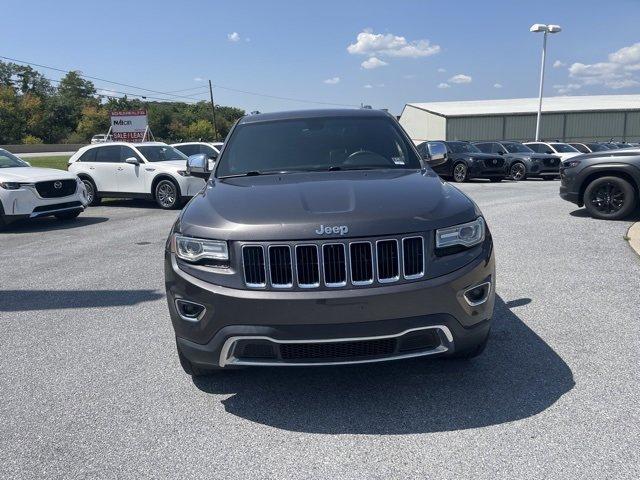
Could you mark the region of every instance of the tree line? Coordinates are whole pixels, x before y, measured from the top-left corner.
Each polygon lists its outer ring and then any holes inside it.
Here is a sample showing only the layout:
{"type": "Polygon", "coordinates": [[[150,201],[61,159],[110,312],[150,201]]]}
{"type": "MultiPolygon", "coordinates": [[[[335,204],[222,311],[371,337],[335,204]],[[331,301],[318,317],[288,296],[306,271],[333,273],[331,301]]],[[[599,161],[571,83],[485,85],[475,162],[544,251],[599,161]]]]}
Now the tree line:
{"type": "Polygon", "coordinates": [[[156,140],[169,142],[195,140],[211,141],[224,139],[230,128],[237,119],[244,115],[244,111],[235,107],[216,106],[216,117],[217,135],[213,133],[211,103],[203,101],[192,104],[174,101],[150,101],[131,98],[99,95],[93,83],[82,77],[78,71],[71,71],[53,85],[51,81],[32,67],[0,61],[0,144],[70,143],[75,144],[88,142],[93,135],[107,132],[110,125],[109,111],[137,109],[147,109],[149,126],[156,140]]]}

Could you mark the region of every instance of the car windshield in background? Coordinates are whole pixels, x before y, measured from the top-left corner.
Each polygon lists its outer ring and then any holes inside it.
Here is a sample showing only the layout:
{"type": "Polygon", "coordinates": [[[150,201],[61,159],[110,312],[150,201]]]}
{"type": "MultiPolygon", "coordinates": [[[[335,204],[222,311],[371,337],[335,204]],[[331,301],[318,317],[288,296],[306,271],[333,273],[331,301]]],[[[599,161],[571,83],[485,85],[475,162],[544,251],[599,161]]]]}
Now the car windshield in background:
{"type": "Polygon", "coordinates": [[[137,148],[149,162],[157,162],[177,160],[186,160],[187,156],[171,146],[138,146],[137,148]]]}
{"type": "Polygon", "coordinates": [[[28,167],[28,164],[12,154],[4,150],[0,150],[0,168],[26,167],[28,167]]]}
{"type": "Polygon", "coordinates": [[[553,143],[549,144],[558,152],[563,153],[569,153],[578,152],[579,154],[579,151],[573,147],[567,144],[559,143],[553,143]]]}
{"type": "Polygon", "coordinates": [[[595,143],[590,143],[585,145],[592,151],[595,152],[601,151],[605,151],[609,150],[609,148],[603,145],[595,143]]]}
{"type": "Polygon", "coordinates": [[[394,122],[388,118],[327,117],[319,118],[284,120],[240,124],[235,130],[226,145],[216,173],[216,177],[237,176],[249,174],[282,173],[305,171],[372,169],[422,169],[421,162],[394,122]]]}
{"type": "Polygon", "coordinates": [[[506,143],[502,143],[502,144],[506,150],[510,153],[534,153],[534,151],[525,145],[515,142],[504,142],[506,143]]]}
{"type": "Polygon", "coordinates": [[[453,153],[482,153],[475,145],[465,142],[447,142],[447,144],[453,153]]]}

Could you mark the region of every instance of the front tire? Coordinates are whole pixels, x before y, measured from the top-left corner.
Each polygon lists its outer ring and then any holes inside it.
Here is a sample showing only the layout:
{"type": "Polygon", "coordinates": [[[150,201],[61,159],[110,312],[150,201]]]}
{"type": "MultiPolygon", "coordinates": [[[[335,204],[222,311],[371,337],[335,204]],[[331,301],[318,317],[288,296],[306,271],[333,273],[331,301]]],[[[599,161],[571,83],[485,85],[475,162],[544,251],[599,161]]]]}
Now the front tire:
{"type": "Polygon", "coordinates": [[[459,162],[454,165],[453,170],[453,180],[457,183],[465,183],[468,179],[468,168],[465,163],[459,162]]]}
{"type": "Polygon", "coordinates": [[[526,179],[526,168],[524,164],[520,162],[514,162],[511,166],[509,171],[510,177],[513,181],[520,181],[526,179]]]}
{"type": "Polygon", "coordinates": [[[172,180],[163,177],[155,186],[154,191],[154,197],[158,205],[163,209],[169,210],[179,208],[180,206],[180,191],[178,185],[172,180]]]}
{"type": "Polygon", "coordinates": [[[87,192],[87,196],[88,206],[96,206],[101,203],[101,199],[98,195],[98,192],[94,182],[90,179],[86,178],[81,178],[87,192]]]}
{"type": "Polygon", "coordinates": [[[74,219],[79,216],[79,214],[83,211],[79,210],[75,210],[75,211],[59,213],[54,215],[58,220],[62,220],[62,221],[66,220],[70,220],[74,219]]]}
{"type": "Polygon", "coordinates": [[[595,218],[609,220],[616,220],[621,219],[627,216],[633,211],[637,201],[636,193],[632,185],[623,178],[611,176],[596,178],[586,188],[583,199],[585,207],[591,216],[595,218]]]}

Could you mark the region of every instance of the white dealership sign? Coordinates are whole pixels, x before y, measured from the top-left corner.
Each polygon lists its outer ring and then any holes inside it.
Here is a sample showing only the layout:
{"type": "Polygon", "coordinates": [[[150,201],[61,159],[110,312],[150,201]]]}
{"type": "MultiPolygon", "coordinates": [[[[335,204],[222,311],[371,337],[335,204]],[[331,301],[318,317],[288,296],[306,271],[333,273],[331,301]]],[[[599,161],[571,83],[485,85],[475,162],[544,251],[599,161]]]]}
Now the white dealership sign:
{"type": "Polygon", "coordinates": [[[111,134],[114,141],[140,142],[144,141],[148,129],[147,110],[132,110],[130,111],[115,111],[111,112],[111,134]]]}

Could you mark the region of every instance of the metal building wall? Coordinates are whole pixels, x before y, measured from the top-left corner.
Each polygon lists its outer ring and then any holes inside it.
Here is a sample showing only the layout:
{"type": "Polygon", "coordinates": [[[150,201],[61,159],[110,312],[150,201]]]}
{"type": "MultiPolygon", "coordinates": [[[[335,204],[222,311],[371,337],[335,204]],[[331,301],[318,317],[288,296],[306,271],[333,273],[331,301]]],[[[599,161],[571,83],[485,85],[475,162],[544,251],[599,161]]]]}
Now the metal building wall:
{"type": "Polygon", "coordinates": [[[440,140],[445,139],[446,131],[446,120],[444,117],[407,105],[403,111],[400,119],[400,123],[412,140],[417,144],[427,140],[440,140]]]}
{"type": "MultiPolygon", "coordinates": [[[[640,111],[612,111],[610,112],[575,112],[543,114],[541,121],[541,139],[567,141],[607,141],[612,138],[616,140],[633,141],[640,141],[640,111]]],[[[446,140],[506,140],[529,141],[533,140],[535,132],[536,115],[510,115],[455,117],[448,118],[446,127],[447,133],[446,140]]]]}

